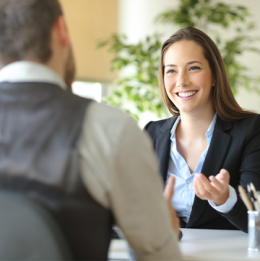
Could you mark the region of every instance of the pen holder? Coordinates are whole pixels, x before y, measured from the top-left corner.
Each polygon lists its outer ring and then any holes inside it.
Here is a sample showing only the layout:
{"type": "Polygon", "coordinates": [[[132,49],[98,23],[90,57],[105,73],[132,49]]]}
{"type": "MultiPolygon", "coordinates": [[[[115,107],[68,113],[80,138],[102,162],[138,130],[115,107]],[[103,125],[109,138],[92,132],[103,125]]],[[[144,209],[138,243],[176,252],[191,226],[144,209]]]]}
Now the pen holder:
{"type": "Polygon", "coordinates": [[[260,251],[260,213],[256,211],[248,211],[248,250],[253,251],[260,251]]]}

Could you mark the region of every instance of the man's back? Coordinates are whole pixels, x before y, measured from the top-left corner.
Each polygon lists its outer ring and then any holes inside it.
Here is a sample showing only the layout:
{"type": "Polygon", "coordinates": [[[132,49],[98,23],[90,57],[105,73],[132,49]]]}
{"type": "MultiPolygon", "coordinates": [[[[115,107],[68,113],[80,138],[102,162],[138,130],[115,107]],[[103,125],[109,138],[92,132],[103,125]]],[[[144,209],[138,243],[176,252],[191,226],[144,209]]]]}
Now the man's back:
{"type": "Polygon", "coordinates": [[[102,260],[106,259],[111,235],[112,219],[111,212],[100,205],[89,195],[82,182],[79,164],[79,145],[82,123],[90,100],[83,99],[63,90],[58,86],[46,83],[20,82],[16,83],[0,83],[0,115],[1,135],[0,158],[0,188],[22,193],[39,202],[49,210],[58,221],[72,249],[75,259],[102,260]]]}
{"type": "MultiPolygon", "coordinates": [[[[12,111],[13,100],[18,105],[20,100],[25,99],[16,121],[15,110],[12,121],[25,136],[28,142],[24,142],[23,136],[14,132],[14,141],[16,136],[20,148],[15,155],[26,155],[25,150],[39,151],[41,152],[29,154],[31,158],[40,159],[42,170],[48,179],[55,181],[66,190],[73,184],[80,184],[74,181],[82,179],[83,183],[79,187],[82,194],[85,188],[95,201],[106,209],[112,211],[115,220],[137,255],[137,259],[152,259],[179,260],[179,251],[176,247],[176,237],[171,229],[169,214],[162,195],[163,185],[158,173],[158,164],[149,139],[137,126],[134,120],[119,110],[103,105],[92,102],[87,106],[87,101],[63,90],[64,86],[57,76],[49,69],[35,63],[27,62],[17,62],[7,66],[0,71],[0,89],[14,86],[18,93],[9,89],[13,99],[8,98],[3,104],[12,111]],[[71,170],[66,174],[49,174],[52,163],[54,167],[60,166],[55,172],[66,173],[67,168],[71,170]],[[39,139],[43,149],[50,148],[46,151],[36,150],[39,139]],[[32,89],[28,92],[23,92],[30,85],[32,89]],[[46,138],[46,145],[42,140],[41,134],[46,138]],[[30,119],[37,123],[34,127],[29,120],[30,119]],[[61,181],[56,177],[64,177],[68,178],[61,181]],[[51,102],[47,102],[48,97],[52,97],[51,102]],[[64,144],[70,144],[67,148],[64,144]],[[74,160],[70,163],[69,158],[74,160]],[[37,94],[38,98],[33,97],[37,94]]],[[[3,108],[2,113],[3,120],[9,112],[3,108]]],[[[29,172],[39,175],[28,167],[23,173],[29,172]]],[[[82,245],[88,248],[87,240],[81,240],[82,245]]],[[[17,149],[14,143],[9,140],[13,151],[17,149]]],[[[47,190],[43,192],[46,197],[51,193],[47,190]]],[[[107,220],[104,224],[109,230],[110,226],[107,220]]],[[[12,166],[19,172],[14,160],[12,166]]],[[[77,226],[84,232],[84,226],[77,226]]],[[[8,123],[5,128],[8,136],[8,123]]],[[[9,160],[5,156],[2,161],[9,160]]],[[[74,212],[66,213],[73,216],[74,212]]],[[[30,161],[33,166],[35,161],[30,161]]],[[[74,227],[78,222],[73,222],[74,227]]],[[[104,245],[108,241],[104,239],[104,245]]],[[[23,164],[24,160],[18,166],[23,164]]]]}

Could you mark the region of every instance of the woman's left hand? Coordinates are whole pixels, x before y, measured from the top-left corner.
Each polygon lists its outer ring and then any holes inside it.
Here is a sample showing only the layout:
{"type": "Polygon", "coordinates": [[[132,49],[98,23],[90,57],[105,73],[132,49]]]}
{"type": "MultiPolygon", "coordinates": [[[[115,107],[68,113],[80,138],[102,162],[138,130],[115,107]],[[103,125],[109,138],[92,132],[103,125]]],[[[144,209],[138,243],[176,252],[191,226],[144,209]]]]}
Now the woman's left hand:
{"type": "Polygon", "coordinates": [[[175,177],[171,176],[173,177],[170,177],[167,183],[163,194],[167,204],[169,210],[172,223],[172,227],[176,234],[179,235],[180,233],[180,229],[179,231],[180,225],[180,221],[178,217],[177,216],[176,212],[171,203],[172,198],[174,193],[175,177]]]}
{"type": "Polygon", "coordinates": [[[208,180],[203,174],[195,174],[194,180],[193,184],[195,193],[198,197],[204,200],[213,200],[217,206],[222,205],[226,202],[229,197],[229,182],[230,176],[228,171],[224,169],[220,169],[222,170],[215,176],[210,176],[208,180]]]}

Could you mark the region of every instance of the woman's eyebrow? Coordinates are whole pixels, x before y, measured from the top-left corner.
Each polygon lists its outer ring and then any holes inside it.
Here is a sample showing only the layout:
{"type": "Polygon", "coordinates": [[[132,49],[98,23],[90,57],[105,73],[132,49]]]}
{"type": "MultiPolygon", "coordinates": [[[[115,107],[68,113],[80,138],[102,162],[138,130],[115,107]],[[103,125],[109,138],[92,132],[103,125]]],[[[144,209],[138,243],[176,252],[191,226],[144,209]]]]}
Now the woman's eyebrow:
{"type": "MultiPolygon", "coordinates": [[[[186,65],[195,64],[193,63],[198,63],[203,64],[201,62],[197,61],[191,61],[186,64],[186,65]]],[[[168,64],[164,67],[166,68],[167,67],[177,67],[177,65],[173,64],[168,64]]]]}
{"type": "MultiPolygon", "coordinates": [[[[186,65],[195,64],[193,63],[198,63],[203,64],[201,62],[197,61],[191,61],[186,64],[186,65]]],[[[173,64],[168,64],[164,66],[166,67],[164,68],[169,67],[177,67],[177,65],[173,64]]]]}
{"type": "Polygon", "coordinates": [[[165,68],[168,67],[177,67],[177,66],[173,64],[169,64],[165,66],[165,68]]]}
{"type": "Polygon", "coordinates": [[[192,62],[188,62],[187,65],[193,64],[194,63],[198,63],[203,64],[201,62],[197,61],[190,61],[192,62]]]}

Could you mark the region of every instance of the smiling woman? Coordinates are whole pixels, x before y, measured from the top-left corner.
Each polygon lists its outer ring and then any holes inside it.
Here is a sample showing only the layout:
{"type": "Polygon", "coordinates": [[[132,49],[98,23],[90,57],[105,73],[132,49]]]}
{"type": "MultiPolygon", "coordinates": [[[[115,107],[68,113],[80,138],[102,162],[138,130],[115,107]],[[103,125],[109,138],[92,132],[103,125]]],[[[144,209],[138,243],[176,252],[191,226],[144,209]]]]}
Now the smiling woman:
{"type": "Polygon", "coordinates": [[[235,100],[230,87],[222,58],[216,45],[206,34],[197,29],[189,27],[179,30],[164,43],[161,50],[161,62],[159,70],[159,77],[160,89],[164,102],[173,116],[169,119],[148,123],[145,129],[151,137],[160,162],[160,171],[165,183],[172,175],[176,179],[174,195],[172,199],[172,204],[181,220],[181,226],[191,228],[226,229],[240,229],[247,232],[247,211],[237,192],[237,188],[240,183],[245,189],[251,181],[259,191],[260,187],[260,116],[252,112],[243,110],[235,100]]]}
{"type": "Polygon", "coordinates": [[[178,110],[183,113],[187,112],[195,114],[200,114],[202,110],[207,110],[213,119],[214,111],[211,93],[211,89],[215,84],[214,76],[212,77],[211,69],[207,60],[204,56],[202,47],[193,41],[184,40],[176,43],[170,46],[165,53],[164,60],[164,82],[166,93],[170,100],[174,103],[178,110]]]}

